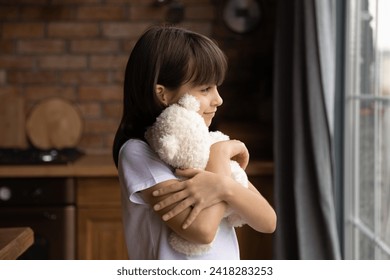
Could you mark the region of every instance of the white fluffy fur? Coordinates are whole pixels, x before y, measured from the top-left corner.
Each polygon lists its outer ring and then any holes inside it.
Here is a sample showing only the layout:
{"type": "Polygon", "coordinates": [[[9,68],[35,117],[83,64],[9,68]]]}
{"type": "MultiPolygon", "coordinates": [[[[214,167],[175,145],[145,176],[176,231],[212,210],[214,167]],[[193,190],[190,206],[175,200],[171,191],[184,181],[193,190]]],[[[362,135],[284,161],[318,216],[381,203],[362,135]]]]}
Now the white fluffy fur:
{"type": "MultiPolygon", "coordinates": [[[[219,131],[210,132],[203,119],[197,112],[200,105],[196,98],[186,93],[177,104],[173,104],[166,108],[158,117],[153,125],[146,130],[145,137],[149,144],[162,160],[173,167],[182,169],[191,168],[197,168],[204,169],[209,159],[210,147],[212,144],[220,141],[229,140],[228,136],[219,131]]],[[[211,248],[212,244],[195,244],[184,239],[172,232],[169,242],[172,247],[179,252],[189,255],[199,255],[205,253],[211,248]]],[[[231,169],[232,177],[244,187],[248,187],[248,179],[245,172],[236,161],[231,161],[231,169]]],[[[239,215],[228,209],[224,215],[232,226],[240,226],[245,223],[239,215]]]]}

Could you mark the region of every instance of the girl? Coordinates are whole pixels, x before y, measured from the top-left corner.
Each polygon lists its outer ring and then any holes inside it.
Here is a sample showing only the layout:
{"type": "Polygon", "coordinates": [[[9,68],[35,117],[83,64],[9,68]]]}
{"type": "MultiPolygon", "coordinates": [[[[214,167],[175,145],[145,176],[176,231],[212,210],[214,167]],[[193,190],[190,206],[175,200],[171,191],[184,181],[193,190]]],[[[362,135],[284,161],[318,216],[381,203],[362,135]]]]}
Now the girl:
{"type": "Polygon", "coordinates": [[[244,169],[248,165],[249,155],[244,143],[234,140],[219,142],[211,146],[210,158],[205,170],[174,170],[159,159],[146,142],[144,136],[146,128],[152,124],[165,107],[176,102],[183,94],[188,93],[196,97],[201,105],[198,112],[209,127],[218,107],[223,103],[216,87],[224,80],[227,64],[224,54],[210,39],[202,35],[176,27],[155,27],[149,29],[140,37],[131,54],[125,71],[123,116],[114,140],[113,155],[118,170],[122,193],[122,207],[126,241],[130,259],[239,259],[239,250],[235,230],[222,218],[227,205],[236,211],[251,227],[260,232],[272,233],[276,228],[276,216],[274,210],[253,185],[245,189],[230,177],[230,159],[236,159],[244,169]],[[189,241],[205,244],[213,242],[212,248],[203,255],[189,257],[173,250],[168,243],[169,231],[173,231],[189,241]],[[189,179],[180,181],[177,176],[183,176],[189,179]]]}

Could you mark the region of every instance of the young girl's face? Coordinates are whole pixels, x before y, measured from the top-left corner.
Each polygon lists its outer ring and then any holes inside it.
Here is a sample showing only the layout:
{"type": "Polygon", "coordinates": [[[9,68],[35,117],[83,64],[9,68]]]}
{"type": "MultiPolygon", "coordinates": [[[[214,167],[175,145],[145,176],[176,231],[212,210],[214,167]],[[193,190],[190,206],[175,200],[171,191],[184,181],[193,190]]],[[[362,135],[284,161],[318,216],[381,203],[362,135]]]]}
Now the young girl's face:
{"type": "Polygon", "coordinates": [[[209,85],[193,86],[189,84],[185,84],[179,88],[178,93],[176,96],[175,101],[177,101],[182,96],[187,93],[197,98],[200,103],[200,108],[198,112],[203,118],[207,126],[210,126],[212,120],[216,113],[217,109],[223,102],[223,100],[219,94],[218,90],[216,85],[209,85]]]}

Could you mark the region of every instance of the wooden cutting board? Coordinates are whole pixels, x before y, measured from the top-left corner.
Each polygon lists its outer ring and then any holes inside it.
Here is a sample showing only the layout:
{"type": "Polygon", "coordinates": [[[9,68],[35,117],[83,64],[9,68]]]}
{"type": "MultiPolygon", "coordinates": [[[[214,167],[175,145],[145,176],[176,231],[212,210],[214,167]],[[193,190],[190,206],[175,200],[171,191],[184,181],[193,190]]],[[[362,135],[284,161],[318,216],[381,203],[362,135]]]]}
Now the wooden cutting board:
{"type": "Polygon", "coordinates": [[[25,131],[25,105],[24,100],[22,97],[11,94],[2,94],[0,97],[0,148],[20,148],[22,149],[27,147],[27,139],[25,131]]]}
{"type": "Polygon", "coordinates": [[[41,149],[52,149],[75,148],[80,140],[83,128],[82,120],[79,112],[71,102],[60,98],[49,98],[37,104],[27,118],[26,127],[27,135],[34,147],[41,149]]]}

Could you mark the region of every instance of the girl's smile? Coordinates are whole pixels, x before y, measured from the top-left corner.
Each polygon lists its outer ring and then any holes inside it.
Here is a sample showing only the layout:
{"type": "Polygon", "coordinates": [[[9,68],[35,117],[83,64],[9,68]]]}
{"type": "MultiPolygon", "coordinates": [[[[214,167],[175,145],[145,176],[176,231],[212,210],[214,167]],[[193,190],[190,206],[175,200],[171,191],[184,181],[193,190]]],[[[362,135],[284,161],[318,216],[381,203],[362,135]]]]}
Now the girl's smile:
{"type": "Polygon", "coordinates": [[[200,108],[198,112],[203,118],[207,126],[211,126],[210,125],[217,111],[217,107],[222,106],[223,100],[219,94],[218,90],[216,85],[207,85],[205,86],[198,86],[190,88],[187,92],[197,98],[200,103],[200,108]]]}

